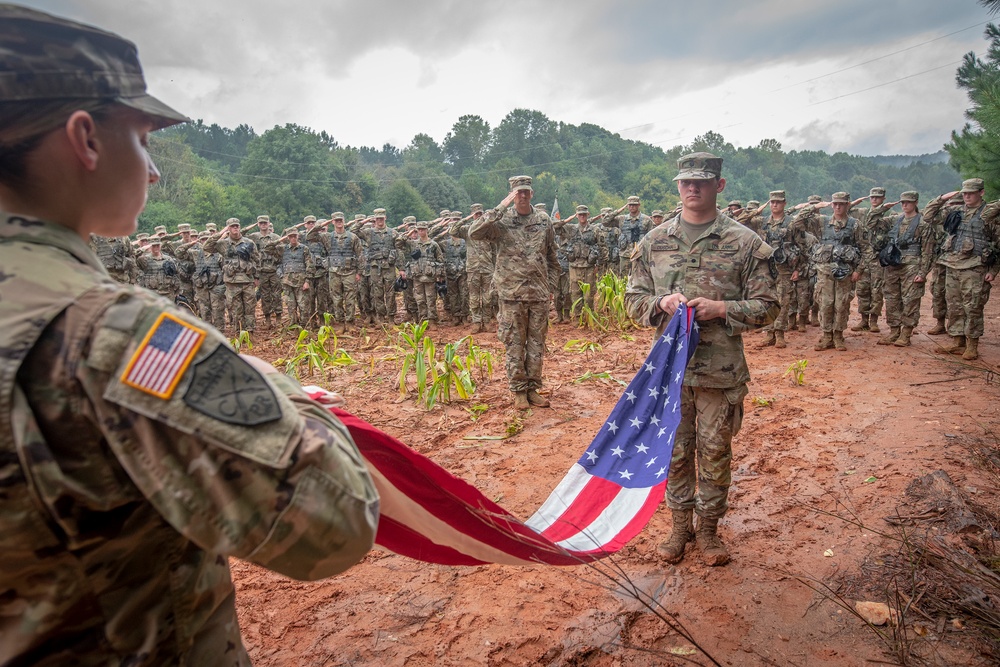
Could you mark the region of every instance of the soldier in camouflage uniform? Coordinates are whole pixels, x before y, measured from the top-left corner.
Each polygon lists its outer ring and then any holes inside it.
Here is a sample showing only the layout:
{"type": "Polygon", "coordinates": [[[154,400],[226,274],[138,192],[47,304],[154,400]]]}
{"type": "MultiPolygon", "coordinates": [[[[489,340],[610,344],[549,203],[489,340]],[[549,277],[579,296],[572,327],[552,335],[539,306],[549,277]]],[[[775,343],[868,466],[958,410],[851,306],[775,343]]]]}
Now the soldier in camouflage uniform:
{"type": "Polygon", "coordinates": [[[655,335],[659,336],[680,304],[691,306],[700,329],[700,341],[687,367],[681,399],[681,421],[677,431],[668,477],[667,502],[672,514],[672,533],[658,550],[670,564],[682,560],[686,545],[695,538],[707,565],[727,564],[731,556],[717,534],[718,523],[728,509],[728,493],[731,481],[732,438],[740,431],[749,372],[743,352],[741,333],[768,325],[779,312],[774,276],[768,264],[772,249],[757,235],[716,209],[716,198],[726,185],[721,175],[722,159],[707,153],[696,153],[679,158],[677,182],[683,208],[680,218],[660,225],[638,243],[632,254],[632,268],[625,298],[630,316],[640,324],[657,327],[655,335]],[[700,519],[695,533],[693,514],[700,519]]]}
{"type": "Polygon", "coordinates": [[[619,249],[619,243],[620,229],[607,223],[613,214],[613,209],[609,207],[604,207],[592,223],[603,237],[607,251],[607,257],[598,266],[597,270],[598,276],[602,276],[609,271],[618,275],[620,266],[619,249]]]}
{"type": "Polygon", "coordinates": [[[108,33],[22,7],[0,5],[0,71],[16,75],[0,77],[0,161],[14,170],[0,173],[0,212],[0,232],[0,396],[0,592],[0,665],[251,665],[240,635],[228,558],[237,556],[297,579],[316,579],[339,573],[362,558],[373,542],[378,514],[377,493],[347,430],[332,414],[309,399],[296,382],[259,360],[238,356],[220,333],[150,292],[113,282],[86,244],[90,233],[116,238],[133,232],[148,189],[160,176],[144,148],[149,132],[183,120],[182,116],[146,93],[134,45],[108,33]],[[39,219],[56,198],[61,202],[54,219],[39,219]],[[166,359],[152,353],[166,349],[174,353],[166,359]]]}
{"type": "Polygon", "coordinates": [[[428,237],[429,222],[420,221],[415,224],[416,238],[412,239],[406,236],[398,236],[395,242],[397,250],[407,259],[407,268],[399,272],[400,276],[409,279],[412,285],[418,309],[418,322],[427,321],[429,330],[438,322],[437,303],[437,283],[443,282],[445,278],[444,255],[439,245],[428,237]]]}
{"type": "MultiPolygon", "coordinates": [[[[930,285],[930,290],[932,298],[932,315],[936,321],[936,325],[927,331],[927,335],[940,335],[948,333],[946,325],[947,310],[946,291],[946,275],[947,269],[944,265],[937,262],[943,252],[943,248],[947,235],[944,230],[943,224],[932,224],[935,234],[935,248],[930,285]]],[[[960,193],[944,203],[935,216],[944,221],[951,212],[962,209],[965,205],[960,193]]],[[[931,222],[926,210],[922,214],[925,220],[931,222]]]]}
{"type": "Polygon", "coordinates": [[[141,253],[136,256],[136,263],[141,273],[139,283],[143,287],[152,291],[172,301],[177,298],[179,286],[177,262],[172,258],[162,254],[162,241],[158,238],[154,237],[150,244],[150,249],[148,253],[141,253]]]}
{"type": "Polygon", "coordinates": [[[596,267],[607,254],[605,243],[599,231],[589,224],[589,209],[585,204],[576,207],[576,217],[579,223],[566,223],[568,249],[570,300],[575,313],[577,300],[593,310],[597,286],[597,278],[596,267]],[[588,295],[584,296],[582,284],[589,285],[588,295]]]}
{"type": "Polygon", "coordinates": [[[554,293],[554,305],[558,323],[568,322],[572,321],[572,304],[570,284],[570,239],[571,229],[565,224],[553,224],[556,246],[556,253],[559,266],[559,275],[554,293]]]}
{"type": "Polygon", "coordinates": [[[492,243],[485,241],[477,241],[470,238],[469,234],[470,226],[483,217],[483,209],[482,204],[475,203],[471,209],[472,220],[463,220],[453,221],[449,228],[449,234],[465,240],[467,249],[466,263],[470,318],[473,325],[473,333],[480,333],[486,330],[486,325],[493,315],[492,306],[494,292],[493,285],[493,276],[495,268],[495,251],[492,243]]]}
{"type": "Polygon", "coordinates": [[[502,202],[473,224],[469,234],[471,239],[496,243],[497,250],[495,284],[500,302],[498,338],[505,344],[506,369],[510,390],[515,394],[515,409],[526,409],[531,405],[547,408],[549,401],[537,391],[542,386],[542,369],[548,323],[549,302],[558,278],[559,268],[552,224],[531,206],[531,177],[517,176],[509,179],[511,190],[502,202]]]}
{"type": "Polygon", "coordinates": [[[334,231],[322,236],[329,260],[329,286],[334,320],[342,331],[354,324],[356,295],[357,287],[361,279],[360,271],[363,261],[362,254],[363,250],[361,240],[353,233],[346,230],[344,213],[336,211],[332,216],[334,231]]]}
{"type": "MultiPolygon", "coordinates": [[[[871,205],[866,209],[852,209],[860,224],[859,242],[862,258],[859,267],[859,278],[855,286],[858,302],[858,309],[861,321],[850,329],[853,331],[870,331],[877,334],[880,330],[877,322],[883,306],[883,269],[878,260],[879,253],[885,245],[891,218],[889,212],[898,202],[885,202],[885,188],[875,187],[870,190],[869,200],[871,205]]],[[[864,198],[853,201],[851,206],[857,206],[864,198]]]]}
{"type": "Polygon", "coordinates": [[[256,320],[256,302],[255,287],[256,273],[260,260],[260,255],[254,242],[243,236],[240,227],[240,221],[236,218],[230,218],[227,222],[227,228],[219,235],[211,237],[204,242],[204,250],[209,253],[217,253],[221,256],[223,269],[223,278],[226,289],[226,298],[229,315],[229,323],[237,333],[241,331],[254,332],[256,320]]]}
{"type": "MultiPolygon", "coordinates": [[[[452,325],[460,326],[469,318],[468,303],[467,258],[468,254],[466,242],[460,237],[450,236],[439,241],[444,255],[447,292],[446,300],[450,305],[449,311],[452,317],[452,325]]],[[[462,217],[458,215],[448,223],[461,222],[462,217]]]]}
{"type": "Polygon", "coordinates": [[[371,270],[369,265],[365,260],[365,254],[367,250],[367,245],[365,241],[357,232],[366,219],[365,214],[355,214],[353,222],[344,227],[354,233],[361,243],[362,257],[359,265],[360,277],[357,290],[357,310],[360,315],[363,324],[370,324],[374,322],[375,315],[372,302],[370,284],[371,270]]]}
{"type": "Polygon", "coordinates": [[[965,205],[946,218],[943,214],[944,203],[959,192],[947,193],[932,200],[925,209],[924,216],[936,228],[942,230],[945,238],[938,263],[946,267],[947,328],[953,344],[944,350],[968,360],[978,359],[978,341],[984,331],[983,311],[988,301],[1000,256],[1000,200],[989,203],[983,202],[984,182],[980,177],[964,180],[960,192],[965,205]]]}
{"type": "Polygon", "coordinates": [[[823,335],[813,349],[819,351],[834,348],[840,351],[846,351],[846,343],[843,337],[843,332],[847,325],[853,284],[858,278],[857,268],[861,260],[859,245],[860,226],[856,218],[850,217],[848,213],[851,201],[847,192],[833,193],[831,202],[821,202],[804,207],[794,222],[803,229],[809,229],[817,217],[822,221],[822,232],[812,247],[810,260],[817,274],[816,299],[819,303],[819,317],[823,335]],[[819,215],[818,210],[832,206],[834,214],[830,217],[819,215]]]}
{"type": "Polygon", "coordinates": [[[652,229],[652,221],[649,216],[640,212],[640,199],[636,196],[630,196],[627,200],[628,215],[615,215],[606,223],[619,229],[618,239],[619,255],[619,265],[620,275],[627,276],[631,268],[631,262],[630,257],[635,246],[642,237],[652,229]]]}
{"type": "Polygon", "coordinates": [[[288,312],[290,325],[306,328],[313,313],[308,293],[315,290],[315,281],[327,281],[325,273],[320,278],[315,268],[315,262],[309,245],[299,242],[300,231],[294,227],[287,231],[285,235],[267,244],[263,251],[275,259],[284,292],[285,308],[288,312]]]}
{"type": "Polygon", "coordinates": [[[774,346],[778,348],[786,348],[785,331],[797,329],[797,316],[798,306],[795,286],[805,269],[807,263],[803,247],[805,243],[804,230],[801,226],[796,227],[792,225],[792,216],[785,213],[786,195],[784,189],[770,192],[767,207],[771,210],[767,216],[761,216],[756,212],[762,212],[763,207],[751,210],[754,214],[745,224],[749,228],[757,231],[758,235],[775,251],[771,259],[777,272],[776,280],[780,310],[772,325],[765,328],[765,339],[758,347],[774,346]]]}
{"type": "Polygon", "coordinates": [[[221,256],[217,253],[207,253],[202,246],[211,235],[207,230],[197,239],[189,243],[177,247],[176,252],[178,260],[193,263],[192,282],[195,294],[194,301],[202,319],[220,330],[225,328],[226,291],[223,279],[221,256]]]}
{"type": "Polygon", "coordinates": [[[90,248],[99,259],[110,276],[118,282],[124,284],[129,284],[133,282],[132,275],[135,271],[135,259],[136,251],[128,237],[108,238],[96,235],[91,235],[90,248]]]}
{"type": "Polygon", "coordinates": [[[397,252],[395,245],[397,235],[395,231],[387,227],[385,209],[378,208],[374,212],[374,225],[370,227],[366,224],[358,229],[356,233],[366,243],[365,261],[370,270],[370,291],[377,322],[393,324],[396,312],[396,301],[393,287],[396,277],[397,252]]]}
{"type": "Polygon", "coordinates": [[[258,287],[263,318],[265,327],[271,328],[271,317],[274,316],[274,326],[280,326],[282,315],[282,283],[277,274],[277,265],[274,256],[263,253],[264,247],[279,240],[279,235],[273,231],[273,225],[268,215],[258,215],[256,222],[259,230],[249,234],[249,238],[254,242],[260,254],[260,264],[258,272],[258,287]]]}
{"type": "MultiPolygon", "coordinates": [[[[317,327],[324,323],[324,314],[330,312],[331,304],[329,284],[329,260],[324,244],[317,240],[304,242],[310,251],[312,263],[307,276],[309,287],[305,292],[305,299],[307,304],[306,321],[317,327]]],[[[317,222],[316,216],[308,215],[303,218],[304,235],[308,239],[317,222]]],[[[282,279],[283,290],[285,293],[287,305],[287,283],[282,279]]]]}
{"type": "Polygon", "coordinates": [[[918,194],[915,190],[901,193],[900,200],[903,213],[890,222],[886,240],[900,250],[900,264],[884,266],[884,297],[886,308],[886,318],[890,331],[879,340],[878,345],[910,346],[910,337],[919,320],[921,299],[924,293],[927,277],[934,259],[935,237],[932,227],[917,210],[918,194]]]}

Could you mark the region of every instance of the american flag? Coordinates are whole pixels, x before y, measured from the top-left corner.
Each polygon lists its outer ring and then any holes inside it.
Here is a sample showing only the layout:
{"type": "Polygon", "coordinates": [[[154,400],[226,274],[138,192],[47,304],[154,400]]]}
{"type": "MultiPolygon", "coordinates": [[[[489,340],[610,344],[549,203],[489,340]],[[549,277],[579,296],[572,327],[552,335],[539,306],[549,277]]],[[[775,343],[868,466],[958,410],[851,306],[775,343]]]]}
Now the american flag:
{"type": "MultiPolygon", "coordinates": [[[[423,561],[451,565],[476,565],[485,563],[575,565],[615,553],[644,528],[664,496],[676,429],[680,421],[681,388],[685,369],[699,338],[692,311],[682,305],[654,345],[642,368],[632,380],[589,447],[540,508],[526,523],[521,521],[468,484],[375,427],[340,409],[330,409],[349,428],[381,495],[381,518],[375,543],[393,552],[423,561]]],[[[306,387],[313,399],[322,400],[325,389],[306,387]]]]}
{"type": "Polygon", "coordinates": [[[193,326],[170,314],[163,312],[137,349],[121,377],[124,383],[137,389],[164,399],[169,399],[183,374],[205,337],[205,331],[193,326]]]}

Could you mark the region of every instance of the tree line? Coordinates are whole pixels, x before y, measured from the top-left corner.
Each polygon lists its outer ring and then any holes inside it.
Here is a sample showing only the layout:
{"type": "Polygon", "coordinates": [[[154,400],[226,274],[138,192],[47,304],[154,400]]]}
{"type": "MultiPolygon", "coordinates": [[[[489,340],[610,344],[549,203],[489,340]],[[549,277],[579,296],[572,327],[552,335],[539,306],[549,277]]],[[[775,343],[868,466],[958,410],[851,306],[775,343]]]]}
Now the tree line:
{"type": "Polygon", "coordinates": [[[678,201],[673,180],[677,156],[703,149],[725,158],[726,199],[765,199],[772,189],[785,189],[791,202],[844,189],[859,197],[878,184],[893,193],[914,189],[931,196],[956,188],[959,176],[955,169],[932,155],[913,160],[903,156],[881,159],[818,151],[785,151],[775,139],[764,139],[754,147],[736,148],[719,133],[708,132],[689,143],[668,149],[623,137],[591,123],[575,125],[552,120],[538,110],[514,109],[494,127],[478,115],[462,115],[440,142],[421,132],[403,149],[385,143],[381,148],[343,146],[330,134],[290,123],[257,134],[248,124],[231,129],[198,121],[165,129],[151,137],[150,150],[163,177],[150,191],[149,203],[139,222],[142,232],[162,223],[172,229],[183,221],[199,227],[235,216],[246,221],[266,212],[280,229],[310,214],[322,217],[339,210],[349,214],[385,207],[391,226],[407,215],[432,220],[440,209],[467,211],[474,201],[490,207],[506,195],[509,176],[526,173],[534,178],[535,200],[551,204],[557,196],[564,213],[577,205],[620,207],[630,194],[642,197],[644,211],[673,208],[678,201]]]}

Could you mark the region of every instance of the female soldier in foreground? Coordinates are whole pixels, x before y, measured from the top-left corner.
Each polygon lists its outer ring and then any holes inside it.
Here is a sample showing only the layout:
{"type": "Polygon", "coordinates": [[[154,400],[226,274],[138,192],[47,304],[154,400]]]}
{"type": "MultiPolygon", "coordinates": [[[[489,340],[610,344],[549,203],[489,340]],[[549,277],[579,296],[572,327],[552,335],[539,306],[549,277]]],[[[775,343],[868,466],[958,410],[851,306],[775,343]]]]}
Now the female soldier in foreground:
{"type": "Polygon", "coordinates": [[[239,634],[227,556],[238,556],[300,580],[336,575],[358,561],[372,545],[378,514],[378,496],[347,430],[289,379],[260,361],[235,355],[221,334],[151,293],[112,281],[86,244],[91,233],[115,238],[133,232],[149,186],[160,177],[145,149],[149,132],[186,119],[147,94],[134,46],[120,37],[26,8],[0,4],[0,665],[249,665],[239,634]]]}

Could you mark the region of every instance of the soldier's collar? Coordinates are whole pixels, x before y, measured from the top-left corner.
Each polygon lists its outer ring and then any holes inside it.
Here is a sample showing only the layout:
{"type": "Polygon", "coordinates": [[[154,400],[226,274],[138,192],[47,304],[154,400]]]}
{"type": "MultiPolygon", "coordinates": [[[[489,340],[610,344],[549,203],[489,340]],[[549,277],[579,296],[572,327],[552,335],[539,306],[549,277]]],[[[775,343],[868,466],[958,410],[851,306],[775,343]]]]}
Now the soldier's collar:
{"type": "Polygon", "coordinates": [[[106,272],[101,262],[91,250],[88,244],[74,231],[64,226],[30,217],[0,212],[0,238],[13,239],[25,242],[53,246],[66,251],[82,263],[102,272],[106,272]]]}

